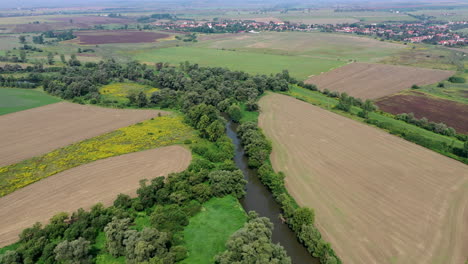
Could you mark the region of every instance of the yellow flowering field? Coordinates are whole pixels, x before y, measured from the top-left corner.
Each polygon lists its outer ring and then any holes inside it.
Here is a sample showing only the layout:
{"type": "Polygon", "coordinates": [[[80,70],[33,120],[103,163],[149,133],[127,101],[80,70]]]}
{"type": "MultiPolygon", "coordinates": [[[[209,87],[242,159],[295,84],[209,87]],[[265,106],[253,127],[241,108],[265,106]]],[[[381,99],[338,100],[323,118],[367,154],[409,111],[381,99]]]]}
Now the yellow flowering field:
{"type": "Polygon", "coordinates": [[[3,167],[0,167],[0,197],[12,192],[34,182],[65,170],[97,160],[143,150],[176,144],[181,144],[188,139],[192,140],[195,136],[194,130],[183,122],[183,116],[175,115],[158,117],[93,138],[76,143],[71,145],[51,152],[41,156],[25,160],[19,163],[3,167]]]}
{"type": "Polygon", "coordinates": [[[132,92],[138,92],[142,91],[148,96],[157,91],[159,90],[150,86],[143,85],[136,83],[111,83],[113,84],[106,85],[100,88],[99,90],[100,94],[104,95],[107,98],[113,100],[120,100],[124,99],[126,100],[127,95],[128,95],[132,92]]]}

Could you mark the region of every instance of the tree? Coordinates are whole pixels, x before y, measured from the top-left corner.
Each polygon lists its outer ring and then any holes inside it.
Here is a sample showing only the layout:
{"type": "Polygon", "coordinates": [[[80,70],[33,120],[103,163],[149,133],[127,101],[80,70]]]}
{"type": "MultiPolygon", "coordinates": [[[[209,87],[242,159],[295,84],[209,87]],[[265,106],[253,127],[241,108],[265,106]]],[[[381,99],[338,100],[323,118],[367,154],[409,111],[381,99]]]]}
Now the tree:
{"type": "Polygon", "coordinates": [[[141,232],[135,230],[131,230],[127,232],[127,238],[124,242],[126,247],[126,259],[127,263],[131,264],[135,263],[140,263],[149,260],[153,258],[163,259],[168,253],[168,245],[170,241],[168,234],[164,232],[161,232],[154,228],[149,228],[145,227],[141,232]]]}
{"type": "Polygon", "coordinates": [[[26,37],[24,36],[19,36],[19,40],[21,44],[25,44],[26,42],[26,37]]]}
{"type": "Polygon", "coordinates": [[[291,260],[282,246],[271,243],[272,230],[273,226],[269,219],[264,217],[260,217],[254,212],[249,212],[249,221],[239,230],[230,237],[226,244],[226,251],[215,257],[215,263],[220,264],[225,264],[236,263],[240,264],[263,263],[286,264],[290,264],[291,260]]]}
{"type": "Polygon", "coordinates": [[[152,225],[159,230],[163,231],[167,231],[174,232],[182,230],[184,226],[188,225],[188,216],[184,210],[178,205],[174,204],[170,205],[162,206],[157,206],[151,215],[150,220],[152,225]]]}
{"type": "Polygon", "coordinates": [[[337,104],[336,108],[343,111],[348,112],[351,110],[352,104],[353,99],[346,94],[347,93],[342,93],[340,96],[338,106],[337,104]]]}
{"type": "Polygon", "coordinates": [[[90,242],[85,240],[83,237],[78,239],[70,242],[66,240],[58,244],[54,250],[56,256],[56,260],[62,263],[69,264],[83,264],[92,263],[92,257],[90,254],[90,242]]]}
{"type": "Polygon", "coordinates": [[[81,66],[81,63],[77,58],[75,54],[72,54],[70,59],[68,63],[70,67],[71,66],[81,66]]]}
{"type": "Polygon", "coordinates": [[[60,54],[60,58],[62,63],[66,64],[65,54],[64,56],[64,54],[60,54]]]}
{"type": "Polygon", "coordinates": [[[240,107],[238,105],[234,105],[234,104],[229,107],[227,112],[229,116],[233,121],[237,123],[241,120],[242,116],[242,113],[240,107]]]}
{"type": "Polygon", "coordinates": [[[124,240],[126,237],[126,233],[129,229],[131,223],[131,219],[127,218],[121,219],[114,218],[112,222],[108,223],[104,230],[106,237],[106,248],[109,253],[114,257],[123,256],[125,253],[125,249],[124,240]]]}
{"type": "Polygon", "coordinates": [[[215,142],[213,141],[217,141],[222,135],[224,135],[225,128],[223,123],[221,121],[217,120],[212,123],[206,128],[206,134],[209,140],[215,142]]]}
{"type": "Polygon", "coordinates": [[[4,254],[0,255],[0,263],[5,264],[22,264],[21,259],[18,253],[15,251],[7,250],[4,254]]]}
{"type": "Polygon", "coordinates": [[[21,62],[26,62],[27,61],[26,56],[26,52],[23,50],[21,50],[20,53],[20,58],[21,62]]]}
{"type": "Polygon", "coordinates": [[[139,108],[140,107],[146,107],[148,103],[148,100],[144,92],[142,91],[141,90],[138,94],[137,98],[137,102],[136,102],[139,108]]]}
{"type": "Polygon", "coordinates": [[[131,207],[132,205],[132,200],[130,196],[125,194],[119,194],[113,204],[114,206],[118,208],[127,209],[131,207]]]}
{"type": "Polygon", "coordinates": [[[49,65],[53,65],[54,63],[54,57],[53,53],[49,52],[47,56],[48,63],[49,65]]]}
{"type": "Polygon", "coordinates": [[[245,184],[248,182],[244,178],[243,173],[239,170],[234,171],[214,171],[209,174],[209,182],[212,187],[212,191],[215,196],[221,197],[230,194],[238,198],[242,198],[245,194],[245,184]]]}
{"type": "Polygon", "coordinates": [[[302,207],[295,210],[292,217],[289,222],[289,223],[291,227],[295,232],[299,232],[301,229],[303,225],[310,225],[314,224],[314,220],[315,216],[313,210],[310,209],[305,207],[302,207]]]}

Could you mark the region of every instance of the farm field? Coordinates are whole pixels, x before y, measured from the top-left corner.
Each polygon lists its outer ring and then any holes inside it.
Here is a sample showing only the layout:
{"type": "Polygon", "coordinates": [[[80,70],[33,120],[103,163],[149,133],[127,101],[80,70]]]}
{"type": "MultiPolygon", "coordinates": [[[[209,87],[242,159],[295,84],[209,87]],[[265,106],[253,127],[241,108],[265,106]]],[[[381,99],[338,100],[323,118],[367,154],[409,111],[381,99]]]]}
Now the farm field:
{"type": "Polygon", "coordinates": [[[21,231],[37,222],[45,223],[51,217],[58,212],[71,212],[81,208],[88,209],[99,201],[105,205],[111,205],[118,193],[122,193],[134,196],[139,185],[139,180],[150,179],[160,176],[165,176],[170,173],[184,171],[191,162],[191,152],[180,146],[169,146],[110,158],[97,161],[70,169],[43,180],[35,183],[4,197],[0,198],[0,203],[2,224],[0,228],[0,246],[4,246],[14,242],[21,231]]]}
{"type": "Polygon", "coordinates": [[[0,119],[0,133],[2,136],[0,140],[0,166],[11,164],[39,155],[46,153],[55,149],[123,127],[145,120],[155,117],[160,113],[164,114],[166,112],[153,110],[133,110],[111,109],[92,106],[87,106],[65,102],[58,103],[1,116],[0,119]]]}
{"type": "Polygon", "coordinates": [[[213,263],[214,257],[225,250],[225,243],[232,234],[243,226],[247,219],[245,212],[235,197],[231,196],[227,196],[222,198],[213,198],[209,201],[203,204],[203,210],[190,219],[189,225],[184,229],[183,233],[187,248],[189,252],[187,258],[180,263],[184,264],[198,264],[213,263]]]}
{"type": "Polygon", "coordinates": [[[443,99],[420,92],[410,91],[381,98],[376,101],[376,105],[382,110],[393,114],[408,113],[414,113],[415,117],[420,118],[426,117],[429,121],[440,122],[444,123],[448,126],[455,128],[456,132],[467,134],[468,132],[468,105],[465,104],[443,99]]]}
{"type": "Polygon", "coordinates": [[[366,61],[376,61],[383,58],[397,53],[406,48],[404,45],[386,42],[382,42],[371,38],[340,34],[313,32],[315,33],[295,32],[262,32],[259,34],[224,34],[225,37],[219,36],[212,40],[201,41],[197,46],[219,49],[234,49],[239,51],[243,51],[292,56],[299,56],[347,61],[351,60],[366,61]]]}
{"type": "Polygon", "coordinates": [[[182,122],[182,117],[175,115],[154,118],[150,120],[144,121],[128,127],[121,128],[117,130],[58,149],[43,155],[28,159],[8,166],[0,167],[0,196],[3,196],[32,183],[65,170],[101,159],[158,147],[184,143],[185,140],[193,138],[194,134],[192,129],[187,125],[182,122]]]}
{"type": "Polygon", "coordinates": [[[110,44],[121,43],[151,43],[161,39],[167,38],[171,35],[167,34],[146,31],[128,30],[101,30],[99,31],[80,31],[73,33],[78,37],[75,39],[67,41],[69,43],[74,43],[82,45],[110,44]]]}
{"type": "Polygon", "coordinates": [[[36,90],[13,88],[0,88],[0,115],[16,112],[37,107],[50,104],[56,103],[61,101],[61,99],[48,95],[40,91],[36,90]]]}
{"type": "Polygon", "coordinates": [[[81,29],[91,28],[95,25],[108,24],[127,24],[134,21],[122,18],[113,18],[105,16],[87,15],[78,16],[62,15],[44,15],[40,16],[29,16],[7,17],[0,17],[0,28],[2,28],[1,33],[16,33],[39,32],[51,30],[81,29]]]}
{"type": "Polygon", "coordinates": [[[365,99],[374,99],[378,98],[408,89],[413,85],[426,85],[439,82],[446,79],[456,72],[401,66],[380,64],[352,63],[329,72],[316,76],[310,78],[305,82],[315,84],[321,90],[327,89],[333,91],[337,91],[341,93],[345,92],[354,97],[365,99]]]}
{"type": "Polygon", "coordinates": [[[300,79],[305,79],[311,74],[318,74],[340,66],[345,63],[341,61],[302,57],[265,54],[253,52],[246,52],[190,47],[174,47],[152,50],[138,51],[134,53],[134,58],[140,61],[148,63],[163,62],[167,62],[177,65],[182,62],[187,61],[200,64],[201,66],[226,67],[232,70],[244,71],[255,74],[275,74],[285,69],[289,69],[291,75],[300,79]]]}
{"type": "Polygon", "coordinates": [[[316,213],[316,223],[325,239],[329,241],[344,263],[461,263],[467,259],[468,236],[468,166],[384,132],[284,95],[272,94],[262,98],[260,102],[261,112],[259,123],[273,143],[272,163],[276,171],[284,171],[287,189],[300,205],[314,208],[316,213]]]}

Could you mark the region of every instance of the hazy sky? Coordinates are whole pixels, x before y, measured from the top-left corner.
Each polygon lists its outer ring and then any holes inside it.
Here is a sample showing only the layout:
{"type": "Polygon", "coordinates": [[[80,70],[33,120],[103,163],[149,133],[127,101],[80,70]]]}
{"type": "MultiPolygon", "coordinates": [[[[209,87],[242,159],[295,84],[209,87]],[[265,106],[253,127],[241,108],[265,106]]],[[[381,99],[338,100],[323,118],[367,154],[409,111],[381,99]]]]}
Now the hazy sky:
{"type": "Polygon", "coordinates": [[[356,2],[360,3],[364,6],[385,2],[388,3],[410,3],[433,2],[468,2],[468,0],[382,0],[233,0],[150,0],[11,0],[0,0],[0,8],[17,8],[40,7],[65,7],[88,6],[100,6],[129,7],[136,6],[140,7],[145,6],[149,6],[154,7],[160,5],[168,5],[177,6],[178,3],[182,3],[186,6],[205,6],[209,5],[213,7],[220,6],[218,7],[235,6],[239,7],[260,6],[274,6],[278,4],[282,4],[295,5],[296,3],[301,6],[308,5],[312,6],[317,5],[323,6],[325,3],[331,6],[338,3],[352,2],[356,2]]]}

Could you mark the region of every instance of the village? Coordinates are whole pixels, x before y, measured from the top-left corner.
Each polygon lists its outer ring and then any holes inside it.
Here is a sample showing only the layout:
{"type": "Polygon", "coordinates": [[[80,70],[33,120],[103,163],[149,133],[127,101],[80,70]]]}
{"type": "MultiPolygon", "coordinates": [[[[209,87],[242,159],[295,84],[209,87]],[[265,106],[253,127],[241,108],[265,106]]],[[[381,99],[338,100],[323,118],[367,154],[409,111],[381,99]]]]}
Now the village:
{"type": "Polygon", "coordinates": [[[173,21],[155,22],[152,26],[163,28],[166,30],[174,30],[205,33],[258,33],[261,31],[316,31],[346,33],[374,36],[386,40],[391,40],[412,43],[424,43],[437,45],[454,46],[462,46],[468,44],[468,37],[466,34],[455,32],[460,29],[468,28],[468,21],[451,22],[443,23],[437,22],[403,23],[397,23],[367,24],[362,23],[327,25],[314,24],[312,25],[293,23],[286,21],[278,21],[262,22],[251,20],[234,20],[212,21],[178,20],[171,20],[173,21]]]}

